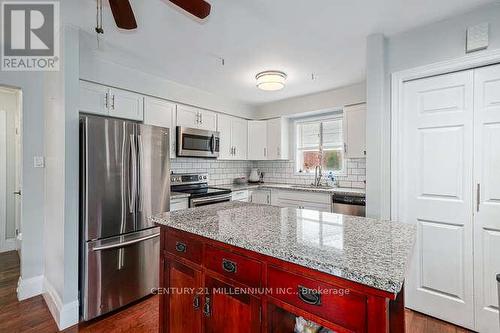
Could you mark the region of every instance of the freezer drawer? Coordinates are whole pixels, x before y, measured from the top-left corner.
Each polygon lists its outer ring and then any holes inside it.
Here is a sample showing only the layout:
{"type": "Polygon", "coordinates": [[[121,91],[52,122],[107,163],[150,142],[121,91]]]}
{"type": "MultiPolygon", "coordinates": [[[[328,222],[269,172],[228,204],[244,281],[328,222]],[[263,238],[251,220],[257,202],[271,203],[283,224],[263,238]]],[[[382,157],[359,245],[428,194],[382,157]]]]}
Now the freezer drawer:
{"type": "Polygon", "coordinates": [[[85,259],[87,263],[82,284],[82,291],[83,301],[82,312],[83,320],[89,320],[123,306],[151,293],[151,288],[158,287],[159,265],[159,227],[102,240],[87,242],[85,248],[85,259]]]}

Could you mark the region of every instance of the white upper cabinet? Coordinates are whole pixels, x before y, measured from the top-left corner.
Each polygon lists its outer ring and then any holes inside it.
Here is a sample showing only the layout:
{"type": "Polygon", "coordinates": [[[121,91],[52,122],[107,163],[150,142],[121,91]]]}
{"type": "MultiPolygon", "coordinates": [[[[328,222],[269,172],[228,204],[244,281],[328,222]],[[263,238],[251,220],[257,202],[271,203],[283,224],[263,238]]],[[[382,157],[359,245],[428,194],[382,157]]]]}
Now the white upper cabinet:
{"type": "Polygon", "coordinates": [[[80,101],[79,103],[81,112],[104,115],[108,115],[109,92],[109,88],[105,86],[91,83],[84,81],[80,81],[80,101]]]}
{"type": "Polygon", "coordinates": [[[115,117],[127,119],[138,120],[143,120],[144,98],[143,96],[138,94],[118,89],[111,88],[109,94],[110,98],[109,105],[109,115],[115,117]]]}
{"type": "Polygon", "coordinates": [[[240,118],[219,114],[217,122],[217,129],[220,133],[220,152],[219,159],[232,160],[245,160],[247,157],[247,139],[248,141],[247,133],[248,129],[247,120],[240,118]]]}
{"type": "Polygon", "coordinates": [[[267,160],[267,121],[263,121],[248,121],[248,160],[267,160]]]}
{"type": "Polygon", "coordinates": [[[366,156],[366,104],[361,104],[357,105],[344,107],[344,126],[345,150],[347,158],[360,158],[366,156]]]}
{"type": "Polygon", "coordinates": [[[134,120],[143,120],[144,98],[142,95],[119,89],[112,88],[102,85],[84,81],[80,81],[80,111],[82,112],[102,115],[134,120]]]}
{"type": "Polygon", "coordinates": [[[146,97],[145,101],[144,116],[144,124],[158,126],[170,129],[170,157],[175,159],[176,155],[176,104],[163,100],[154,98],[146,97]]]}
{"type": "Polygon", "coordinates": [[[271,119],[267,121],[267,159],[272,160],[288,159],[289,155],[288,126],[289,128],[288,121],[284,118],[277,118],[275,119],[271,119]]]}
{"type": "Polygon", "coordinates": [[[212,131],[216,131],[217,125],[217,113],[189,106],[183,105],[177,105],[177,126],[203,129],[212,131]]]}

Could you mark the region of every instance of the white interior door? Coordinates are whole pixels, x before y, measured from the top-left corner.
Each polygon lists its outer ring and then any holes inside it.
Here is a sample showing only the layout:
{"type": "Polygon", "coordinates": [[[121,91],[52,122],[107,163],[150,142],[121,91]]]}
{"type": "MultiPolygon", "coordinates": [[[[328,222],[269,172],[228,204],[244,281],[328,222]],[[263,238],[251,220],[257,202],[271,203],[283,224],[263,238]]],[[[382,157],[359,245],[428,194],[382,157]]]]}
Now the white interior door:
{"type": "Polygon", "coordinates": [[[399,220],[417,224],[417,240],[406,286],[406,305],[410,308],[468,328],[474,328],[473,303],[473,235],[472,231],[473,181],[473,71],[464,71],[405,83],[403,101],[404,125],[402,180],[402,196],[399,220]]]}
{"type": "Polygon", "coordinates": [[[6,110],[0,110],[0,252],[4,250],[5,246],[6,239],[7,209],[7,184],[6,179],[7,165],[6,161],[7,161],[7,123],[6,110]]]}
{"type": "Polygon", "coordinates": [[[475,108],[474,112],[475,128],[474,155],[475,153],[474,177],[476,189],[476,196],[474,232],[474,268],[476,316],[476,331],[481,332],[500,332],[496,274],[500,274],[500,65],[476,69],[475,74],[475,108]]]}

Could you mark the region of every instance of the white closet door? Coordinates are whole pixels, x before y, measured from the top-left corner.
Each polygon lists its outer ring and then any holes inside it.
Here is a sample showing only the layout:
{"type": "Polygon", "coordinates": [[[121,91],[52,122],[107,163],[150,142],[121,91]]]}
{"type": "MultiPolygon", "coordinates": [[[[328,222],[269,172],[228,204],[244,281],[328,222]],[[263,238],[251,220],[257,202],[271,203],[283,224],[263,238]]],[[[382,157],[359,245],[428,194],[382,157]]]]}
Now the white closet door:
{"type": "Polygon", "coordinates": [[[475,275],[476,330],[480,332],[500,332],[496,274],[500,273],[500,65],[476,69],[475,74],[475,143],[475,164],[474,168],[476,192],[475,190],[476,200],[474,207],[475,213],[474,247],[475,275]]]}
{"type": "Polygon", "coordinates": [[[399,220],[417,224],[417,240],[410,270],[406,284],[406,306],[413,309],[468,328],[473,328],[474,323],[473,308],[473,236],[472,231],[473,211],[473,70],[407,82],[404,89],[404,116],[405,136],[402,141],[403,145],[403,201],[399,220]]]}

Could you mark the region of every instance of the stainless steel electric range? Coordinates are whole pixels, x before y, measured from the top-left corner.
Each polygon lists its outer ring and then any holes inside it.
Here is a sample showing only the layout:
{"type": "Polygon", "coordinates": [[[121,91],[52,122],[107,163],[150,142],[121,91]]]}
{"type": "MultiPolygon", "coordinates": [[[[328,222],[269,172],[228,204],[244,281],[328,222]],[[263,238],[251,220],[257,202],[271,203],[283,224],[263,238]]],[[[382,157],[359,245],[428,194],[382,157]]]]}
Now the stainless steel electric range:
{"type": "Polygon", "coordinates": [[[197,173],[195,174],[171,174],[171,191],[176,192],[189,193],[189,208],[224,202],[231,201],[231,190],[212,187],[208,185],[209,178],[207,173],[197,173]]]}

